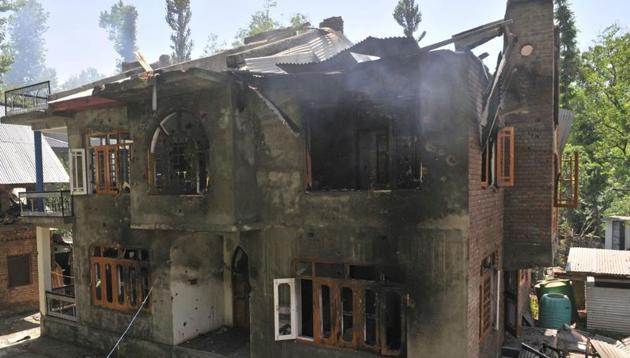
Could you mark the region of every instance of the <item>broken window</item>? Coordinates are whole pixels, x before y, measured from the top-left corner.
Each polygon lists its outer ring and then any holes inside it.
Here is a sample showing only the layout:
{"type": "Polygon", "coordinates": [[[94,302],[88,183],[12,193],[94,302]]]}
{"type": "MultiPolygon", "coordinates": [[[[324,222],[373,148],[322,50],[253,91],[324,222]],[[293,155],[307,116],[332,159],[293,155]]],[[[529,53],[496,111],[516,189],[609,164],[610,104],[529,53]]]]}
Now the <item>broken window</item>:
{"type": "Polygon", "coordinates": [[[23,286],[31,284],[31,256],[27,254],[28,255],[7,256],[8,274],[8,287],[14,287],[23,286]]]}
{"type": "Polygon", "coordinates": [[[623,221],[614,220],[612,223],[611,242],[612,240],[611,247],[614,250],[625,250],[626,246],[625,239],[625,222],[623,221]]]}
{"type": "Polygon", "coordinates": [[[149,176],[151,189],[156,193],[171,194],[199,194],[207,191],[209,183],[208,170],[208,155],[209,144],[204,127],[199,119],[189,112],[179,111],[166,116],[160,123],[153,136],[149,156],[149,176]]]}
{"type": "MultiPolygon", "coordinates": [[[[149,288],[149,269],[148,252],[143,249],[128,249],[116,248],[94,247],[90,258],[91,262],[91,279],[92,301],[94,305],[125,311],[137,309],[148,294],[149,288]]],[[[145,309],[150,308],[150,302],[147,298],[145,309]]]]}
{"type": "Polygon", "coordinates": [[[571,155],[563,156],[561,160],[556,159],[557,162],[556,167],[557,172],[555,186],[555,207],[576,208],[578,207],[579,163],[579,155],[577,151],[571,155]]]}
{"type": "Polygon", "coordinates": [[[387,114],[362,100],[354,100],[341,103],[337,111],[329,116],[319,116],[315,119],[308,120],[306,129],[305,182],[308,191],[353,190],[419,189],[421,180],[420,171],[419,130],[413,116],[413,110],[405,111],[401,109],[396,111],[400,116],[387,114]]]}
{"type": "Polygon", "coordinates": [[[85,149],[71,149],[70,152],[70,189],[72,194],[75,195],[87,194],[87,177],[85,161],[85,149]]]}
{"type": "Polygon", "coordinates": [[[296,298],[295,279],[276,279],[274,282],[274,299],[275,313],[274,315],[275,339],[280,340],[295,339],[297,336],[296,332],[297,326],[297,310],[296,306],[297,300],[296,298]]]}
{"type": "Polygon", "coordinates": [[[115,131],[104,133],[92,133],[88,135],[88,142],[91,159],[92,182],[93,192],[100,194],[112,194],[130,191],[129,169],[130,167],[132,141],[126,132],[115,131]]]}
{"type": "Polygon", "coordinates": [[[404,342],[404,310],[401,292],[399,288],[378,279],[384,276],[374,267],[369,266],[332,263],[323,263],[299,260],[294,263],[295,279],[282,279],[274,280],[274,288],[276,307],[276,340],[293,339],[286,327],[299,327],[297,338],[322,344],[369,350],[386,355],[400,355],[404,342]],[[287,302],[292,285],[297,285],[296,296],[291,304],[294,309],[287,308],[282,302],[287,302]],[[297,318],[295,323],[290,323],[293,317],[297,318]],[[281,290],[282,285],[286,285],[287,289],[281,290]]]}
{"type": "Polygon", "coordinates": [[[481,155],[481,178],[480,180],[482,188],[493,187],[506,187],[514,185],[515,171],[515,156],[514,127],[506,127],[497,131],[495,135],[491,135],[484,146],[481,155]]]}

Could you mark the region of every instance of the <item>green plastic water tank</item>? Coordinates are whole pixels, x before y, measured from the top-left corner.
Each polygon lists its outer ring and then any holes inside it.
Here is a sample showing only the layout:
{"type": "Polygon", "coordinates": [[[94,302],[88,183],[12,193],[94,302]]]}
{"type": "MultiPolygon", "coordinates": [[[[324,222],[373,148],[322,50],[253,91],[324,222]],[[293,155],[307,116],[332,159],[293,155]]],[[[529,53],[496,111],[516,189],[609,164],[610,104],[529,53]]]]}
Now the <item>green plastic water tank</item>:
{"type": "Polygon", "coordinates": [[[571,304],[570,300],[566,295],[558,293],[547,293],[542,296],[540,304],[539,322],[539,326],[545,328],[559,329],[564,324],[570,324],[572,315],[571,304]]]}
{"type": "Polygon", "coordinates": [[[549,280],[542,281],[535,285],[537,297],[540,303],[543,295],[549,293],[559,293],[567,296],[571,302],[572,322],[575,322],[577,319],[577,307],[574,293],[573,286],[570,280],[564,279],[553,279],[549,280]]]}

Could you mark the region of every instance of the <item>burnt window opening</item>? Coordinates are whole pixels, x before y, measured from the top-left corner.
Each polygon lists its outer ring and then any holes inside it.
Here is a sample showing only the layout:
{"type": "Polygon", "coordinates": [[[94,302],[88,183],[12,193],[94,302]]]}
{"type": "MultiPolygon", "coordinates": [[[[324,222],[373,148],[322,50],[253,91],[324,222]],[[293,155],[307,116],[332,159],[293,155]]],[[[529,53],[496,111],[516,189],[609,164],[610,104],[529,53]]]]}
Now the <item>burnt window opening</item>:
{"type": "Polygon", "coordinates": [[[110,132],[93,132],[88,134],[87,139],[89,150],[91,177],[90,181],[92,192],[98,194],[115,194],[123,192],[127,193],[131,190],[129,171],[130,171],[131,151],[133,143],[128,133],[121,131],[112,131],[110,132]]]}
{"type": "Polygon", "coordinates": [[[400,355],[403,349],[405,340],[405,327],[403,297],[400,287],[381,280],[386,276],[375,266],[334,263],[323,263],[306,260],[295,260],[293,268],[296,278],[274,280],[274,290],[276,306],[276,315],[275,319],[277,340],[298,339],[320,344],[372,351],[383,355],[394,356],[400,355]],[[297,332],[282,327],[298,327],[297,332]],[[296,295],[290,299],[286,298],[287,292],[296,295]],[[289,302],[296,307],[285,306],[289,302]]]}
{"type": "Polygon", "coordinates": [[[8,287],[10,288],[28,285],[32,284],[31,277],[31,254],[24,255],[8,256],[7,255],[8,276],[8,287]]]}
{"type": "Polygon", "coordinates": [[[199,119],[189,112],[177,111],[166,116],[160,123],[153,136],[149,156],[149,186],[153,192],[164,194],[201,194],[206,193],[209,185],[208,166],[209,144],[205,129],[199,119]]]}
{"type": "MultiPolygon", "coordinates": [[[[104,247],[92,247],[90,260],[92,301],[93,305],[124,311],[132,311],[137,309],[149,293],[150,286],[148,250],[144,249],[135,249],[104,247]]],[[[150,307],[150,299],[148,299],[144,309],[148,311],[150,307]]]]}
{"type": "Polygon", "coordinates": [[[337,110],[329,112],[329,116],[320,115],[307,120],[306,137],[305,182],[308,191],[419,189],[421,184],[421,175],[420,134],[415,116],[410,115],[414,110],[395,109],[395,115],[387,113],[370,102],[359,101],[342,102],[337,110]]]}

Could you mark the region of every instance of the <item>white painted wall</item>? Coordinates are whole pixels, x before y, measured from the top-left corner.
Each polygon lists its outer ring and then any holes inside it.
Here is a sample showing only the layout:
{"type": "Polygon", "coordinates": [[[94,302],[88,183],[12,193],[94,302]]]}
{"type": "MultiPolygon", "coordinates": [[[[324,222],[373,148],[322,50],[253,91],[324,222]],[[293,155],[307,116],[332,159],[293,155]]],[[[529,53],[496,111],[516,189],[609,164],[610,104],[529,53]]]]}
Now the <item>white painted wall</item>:
{"type": "Polygon", "coordinates": [[[37,258],[38,278],[39,300],[39,308],[42,316],[46,314],[46,304],[45,293],[52,289],[51,270],[51,256],[50,233],[50,228],[37,226],[36,231],[37,258]]]}
{"type": "Polygon", "coordinates": [[[173,343],[176,345],[221,327],[224,323],[223,277],[221,272],[223,263],[223,244],[221,239],[214,237],[197,238],[187,237],[176,240],[171,250],[171,278],[170,291],[172,299],[173,343]]]}
{"type": "MultiPolygon", "coordinates": [[[[605,249],[612,249],[612,227],[613,227],[612,223],[615,219],[608,218],[605,222],[605,249]]],[[[630,221],[625,221],[625,250],[630,250],[630,221]]]]}

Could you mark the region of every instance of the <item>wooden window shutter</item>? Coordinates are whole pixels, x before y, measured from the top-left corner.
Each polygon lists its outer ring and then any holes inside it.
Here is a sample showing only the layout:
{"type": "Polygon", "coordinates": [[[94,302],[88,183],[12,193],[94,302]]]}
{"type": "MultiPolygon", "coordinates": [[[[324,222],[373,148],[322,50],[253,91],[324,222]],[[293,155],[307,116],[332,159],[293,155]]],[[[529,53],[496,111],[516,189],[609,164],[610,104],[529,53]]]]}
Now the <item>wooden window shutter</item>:
{"type": "Polygon", "coordinates": [[[488,187],[490,180],[490,153],[491,151],[487,143],[483,150],[481,156],[481,181],[480,179],[481,188],[484,189],[488,187]]]}
{"type": "Polygon", "coordinates": [[[563,156],[563,157],[559,164],[559,172],[556,177],[555,190],[555,207],[573,208],[577,208],[579,196],[578,194],[579,188],[579,155],[577,151],[571,155],[563,156]]]}
{"type": "Polygon", "coordinates": [[[499,130],[497,137],[497,160],[496,164],[497,174],[497,184],[500,186],[514,186],[514,127],[506,127],[499,130]]]}

